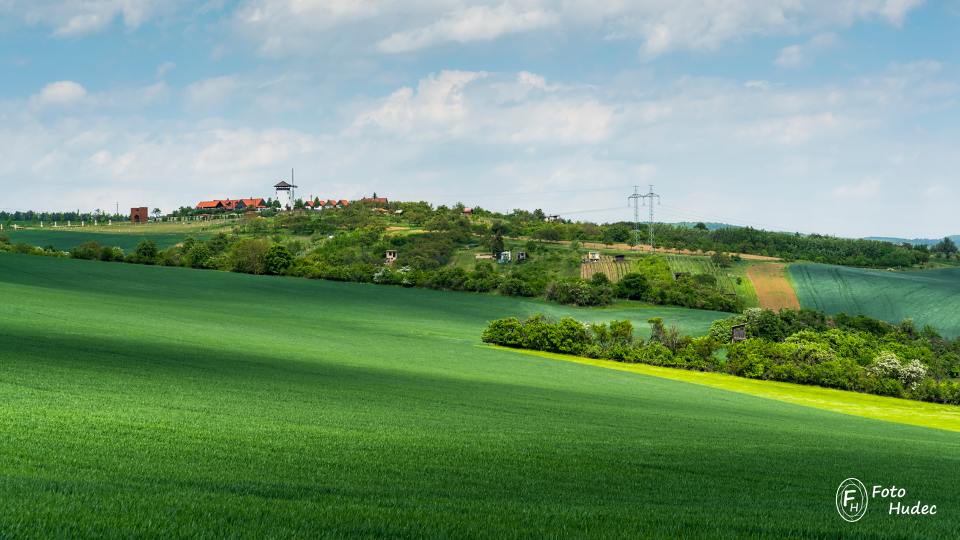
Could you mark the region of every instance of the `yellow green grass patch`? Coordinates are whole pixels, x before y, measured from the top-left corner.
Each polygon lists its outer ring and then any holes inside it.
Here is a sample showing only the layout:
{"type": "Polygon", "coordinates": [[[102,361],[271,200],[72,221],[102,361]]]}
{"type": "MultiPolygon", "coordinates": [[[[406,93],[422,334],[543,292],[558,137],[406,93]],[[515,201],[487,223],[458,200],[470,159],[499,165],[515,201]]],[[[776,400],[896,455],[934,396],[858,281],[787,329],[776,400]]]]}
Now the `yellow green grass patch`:
{"type": "Polygon", "coordinates": [[[536,356],[681,381],[837,412],[869,418],[918,426],[960,432],[960,407],[938,404],[790,383],[750,379],[719,373],[704,372],[587,358],[546,352],[512,349],[496,347],[536,356]]]}

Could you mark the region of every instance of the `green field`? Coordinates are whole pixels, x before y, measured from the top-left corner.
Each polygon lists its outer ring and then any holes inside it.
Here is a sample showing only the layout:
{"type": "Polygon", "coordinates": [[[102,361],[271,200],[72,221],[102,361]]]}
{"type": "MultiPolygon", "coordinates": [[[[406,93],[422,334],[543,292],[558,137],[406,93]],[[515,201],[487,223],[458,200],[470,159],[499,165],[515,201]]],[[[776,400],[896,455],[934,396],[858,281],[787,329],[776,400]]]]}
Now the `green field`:
{"type": "Polygon", "coordinates": [[[713,262],[710,257],[704,256],[673,254],[664,254],[672,272],[681,272],[693,275],[700,274],[710,275],[716,278],[718,287],[725,293],[735,294],[742,299],[747,307],[757,307],[759,303],[756,293],[746,272],[748,265],[757,263],[743,262],[733,262],[729,268],[722,268],[713,262]],[[737,278],[741,280],[737,284],[737,278]]]}
{"type": "Polygon", "coordinates": [[[12,243],[24,243],[40,247],[52,246],[57,249],[66,251],[80,244],[93,241],[103,245],[119,247],[127,252],[133,251],[141,240],[153,240],[161,250],[174,245],[191,235],[197,238],[207,238],[213,234],[196,229],[190,232],[173,231],[162,225],[160,226],[143,226],[143,230],[137,230],[132,227],[125,227],[122,232],[107,231],[105,227],[95,228],[91,227],[69,229],[38,228],[19,230],[4,230],[3,233],[9,237],[12,243]]]}
{"type": "MultiPolygon", "coordinates": [[[[0,537],[236,537],[338,536],[419,537],[792,537],[953,538],[960,501],[960,438],[956,433],[861,418],[658,377],[548,359],[481,346],[478,337],[488,319],[543,310],[545,304],[502,297],[0,254],[0,537]],[[870,484],[895,484],[908,490],[908,497],[939,505],[937,517],[887,516],[877,501],[862,521],[851,525],[838,517],[833,502],[839,481],[853,475],[870,484]]],[[[607,319],[633,311],[628,305],[593,312],[552,306],[553,312],[607,319]]],[[[683,310],[648,309],[637,312],[636,320],[657,312],[669,319],[683,310]]],[[[693,328],[709,317],[701,312],[683,323],[693,328]]]]}
{"type": "Polygon", "coordinates": [[[831,314],[842,312],[850,314],[862,314],[891,322],[897,322],[911,317],[918,325],[931,324],[945,336],[954,337],[960,336],[960,268],[902,272],[858,269],[854,268],[805,263],[791,265],[789,272],[802,307],[821,310],[831,314]]]}

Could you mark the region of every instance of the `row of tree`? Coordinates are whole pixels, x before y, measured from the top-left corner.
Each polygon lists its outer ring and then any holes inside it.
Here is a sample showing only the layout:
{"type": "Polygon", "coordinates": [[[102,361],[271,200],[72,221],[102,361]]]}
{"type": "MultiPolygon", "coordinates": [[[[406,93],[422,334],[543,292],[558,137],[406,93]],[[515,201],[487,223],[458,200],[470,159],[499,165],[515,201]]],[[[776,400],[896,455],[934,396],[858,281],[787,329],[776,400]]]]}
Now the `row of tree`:
{"type": "Polygon", "coordinates": [[[682,335],[676,327],[666,327],[660,318],[650,319],[651,337],[645,340],[635,337],[630,321],[615,321],[608,324],[583,324],[569,317],[553,322],[540,314],[527,319],[508,318],[491,321],[481,336],[484,342],[502,346],[688,369],[720,372],[750,378],[789,382],[942,403],[960,404],[960,340],[946,340],[930,327],[918,329],[909,320],[896,325],[873,319],[842,315],[830,317],[818,312],[775,312],[756,309],[736,317],[716,322],[709,335],[697,338],[682,335]],[[731,327],[746,324],[747,340],[731,343],[731,327]]]}

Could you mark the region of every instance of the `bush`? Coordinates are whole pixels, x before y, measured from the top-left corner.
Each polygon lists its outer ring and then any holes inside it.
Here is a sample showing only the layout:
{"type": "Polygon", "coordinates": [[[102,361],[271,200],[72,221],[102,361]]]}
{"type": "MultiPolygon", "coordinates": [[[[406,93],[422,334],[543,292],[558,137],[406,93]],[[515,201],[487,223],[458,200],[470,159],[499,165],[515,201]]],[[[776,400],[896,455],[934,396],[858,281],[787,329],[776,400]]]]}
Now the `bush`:
{"type": "Polygon", "coordinates": [[[554,338],[553,325],[542,315],[536,315],[526,320],[523,324],[523,332],[521,344],[522,348],[542,351],[550,350],[553,346],[554,338]]]}
{"type": "Polygon", "coordinates": [[[126,258],[121,248],[116,247],[104,246],[100,249],[99,260],[107,262],[116,261],[122,261],[126,258]]]}
{"type": "Polygon", "coordinates": [[[616,284],[616,296],[622,298],[633,300],[644,300],[650,289],[649,283],[647,279],[643,274],[637,273],[628,273],[616,284]]]}
{"type": "Polygon", "coordinates": [[[71,258],[89,260],[94,260],[101,259],[102,250],[105,248],[96,242],[85,242],[71,249],[69,253],[71,258]]]}
{"type": "Polygon", "coordinates": [[[251,274],[262,274],[266,272],[265,258],[266,254],[270,247],[270,241],[263,239],[242,239],[232,245],[227,258],[227,262],[228,266],[232,271],[251,274]]]}
{"type": "Polygon", "coordinates": [[[567,354],[579,354],[584,348],[592,343],[591,336],[586,326],[579,322],[569,317],[564,317],[556,326],[556,334],[554,348],[555,352],[567,354]]]}
{"type": "Polygon", "coordinates": [[[157,262],[159,252],[155,243],[151,240],[141,240],[138,244],[134,252],[130,258],[132,263],[145,264],[151,265],[157,262]]]}
{"type": "Polygon", "coordinates": [[[183,261],[187,266],[200,269],[205,268],[209,268],[213,265],[211,260],[212,254],[210,249],[204,242],[194,242],[184,254],[183,261]]]}
{"type": "Polygon", "coordinates": [[[273,275],[278,275],[283,273],[293,265],[293,256],[285,246],[279,245],[273,245],[265,253],[263,259],[263,265],[265,273],[273,275]]]}
{"type": "Polygon", "coordinates": [[[551,301],[563,304],[569,304],[581,306],[594,306],[611,304],[613,296],[613,288],[608,284],[591,284],[580,278],[570,278],[549,283],[546,292],[546,298],[551,301]]]}
{"type": "Polygon", "coordinates": [[[531,297],[536,296],[536,292],[532,288],[526,281],[516,277],[508,277],[499,285],[499,292],[504,295],[509,296],[531,297]]]}
{"type": "Polygon", "coordinates": [[[482,341],[488,343],[510,347],[520,347],[523,342],[523,325],[516,317],[495,320],[490,322],[482,335],[482,341]]]}

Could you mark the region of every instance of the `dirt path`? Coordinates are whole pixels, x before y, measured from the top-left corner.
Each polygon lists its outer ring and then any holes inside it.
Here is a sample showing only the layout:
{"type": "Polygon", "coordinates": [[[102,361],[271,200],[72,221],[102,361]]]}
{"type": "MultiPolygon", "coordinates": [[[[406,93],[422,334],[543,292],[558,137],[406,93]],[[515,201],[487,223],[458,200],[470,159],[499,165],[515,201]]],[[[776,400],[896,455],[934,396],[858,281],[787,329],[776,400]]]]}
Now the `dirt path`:
{"type": "Polygon", "coordinates": [[[787,265],[780,263],[768,263],[751,265],[747,270],[747,274],[752,282],[762,308],[776,310],[784,308],[797,310],[801,308],[798,298],[787,276],[787,265]]]}

